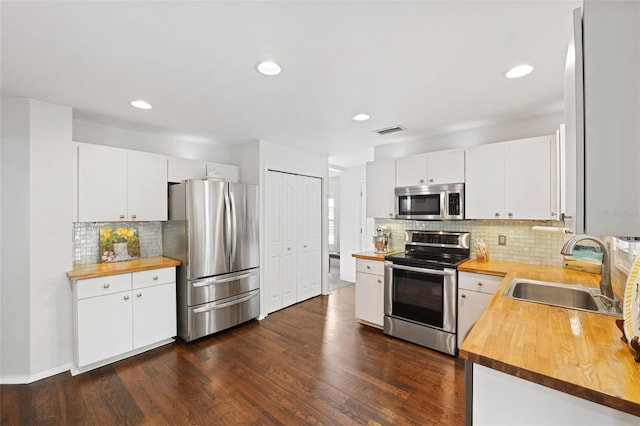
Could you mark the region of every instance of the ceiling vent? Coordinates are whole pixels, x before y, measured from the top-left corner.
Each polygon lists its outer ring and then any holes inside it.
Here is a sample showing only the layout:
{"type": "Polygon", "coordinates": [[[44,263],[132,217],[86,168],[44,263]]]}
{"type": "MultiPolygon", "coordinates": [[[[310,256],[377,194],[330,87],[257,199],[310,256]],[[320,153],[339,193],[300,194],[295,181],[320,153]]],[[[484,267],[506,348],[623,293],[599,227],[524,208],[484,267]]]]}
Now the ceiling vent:
{"type": "Polygon", "coordinates": [[[380,129],[373,131],[381,135],[385,135],[407,130],[405,128],[399,125],[396,125],[398,126],[394,126],[380,129]]]}

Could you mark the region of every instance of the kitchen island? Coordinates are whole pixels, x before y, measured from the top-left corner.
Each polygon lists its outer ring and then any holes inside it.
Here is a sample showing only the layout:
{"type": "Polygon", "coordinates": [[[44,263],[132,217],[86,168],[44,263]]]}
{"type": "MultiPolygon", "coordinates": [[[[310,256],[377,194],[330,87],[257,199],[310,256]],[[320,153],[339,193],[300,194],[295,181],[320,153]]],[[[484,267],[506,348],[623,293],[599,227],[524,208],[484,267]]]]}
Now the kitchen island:
{"type": "Polygon", "coordinates": [[[640,364],[635,363],[625,343],[620,340],[621,334],[615,323],[616,317],[512,299],[501,296],[512,277],[516,277],[594,287],[598,286],[600,276],[559,267],[491,261],[483,263],[471,260],[458,267],[462,271],[505,276],[502,284],[464,341],[459,352],[461,357],[467,361],[467,424],[635,424],[640,424],[640,375],[640,364]]]}

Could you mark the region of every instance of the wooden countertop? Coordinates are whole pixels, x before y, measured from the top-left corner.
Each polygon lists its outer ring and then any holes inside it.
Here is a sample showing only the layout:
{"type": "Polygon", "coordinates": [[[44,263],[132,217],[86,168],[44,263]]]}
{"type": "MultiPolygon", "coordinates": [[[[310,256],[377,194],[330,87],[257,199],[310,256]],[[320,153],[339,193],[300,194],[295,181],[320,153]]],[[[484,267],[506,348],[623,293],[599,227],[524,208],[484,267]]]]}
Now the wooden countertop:
{"type": "Polygon", "coordinates": [[[360,259],[379,261],[384,261],[384,257],[388,255],[398,253],[403,250],[387,251],[388,252],[379,253],[374,251],[370,251],[358,253],[353,253],[352,256],[353,257],[360,259]]]}
{"type": "Polygon", "coordinates": [[[161,256],[145,258],[130,261],[107,263],[101,263],[81,265],[75,266],[72,270],[67,272],[68,278],[72,281],[82,279],[98,277],[110,275],[127,273],[168,267],[181,265],[179,261],[161,256]]]}
{"type": "Polygon", "coordinates": [[[615,323],[615,317],[505,298],[502,294],[512,277],[517,277],[598,287],[600,275],[557,267],[491,261],[483,263],[471,260],[464,263],[458,269],[462,271],[493,274],[506,276],[500,287],[464,341],[460,350],[460,357],[469,361],[640,417],[640,363],[635,363],[627,345],[620,340],[621,334],[615,323]]]}

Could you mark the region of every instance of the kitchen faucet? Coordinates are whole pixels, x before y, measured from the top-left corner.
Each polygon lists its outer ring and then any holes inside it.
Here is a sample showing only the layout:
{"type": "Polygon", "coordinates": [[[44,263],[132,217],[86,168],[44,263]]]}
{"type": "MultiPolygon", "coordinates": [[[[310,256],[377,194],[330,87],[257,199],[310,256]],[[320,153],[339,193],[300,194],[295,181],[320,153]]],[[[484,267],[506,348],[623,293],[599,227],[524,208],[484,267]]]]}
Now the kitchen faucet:
{"type": "Polygon", "coordinates": [[[596,237],[587,235],[577,235],[565,243],[561,251],[561,254],[566,255],[572,255],[575,247],[578,243],[585,240],[589,240],[597,243],[603,253],[601,269],[601,280],[599,284],[601,295],[597,295],[610,303],[615,310],[619,310],[620,301],[616,299],[612,289],[610,265],[610,255],[609,250],[605,242],[596,237]]]}

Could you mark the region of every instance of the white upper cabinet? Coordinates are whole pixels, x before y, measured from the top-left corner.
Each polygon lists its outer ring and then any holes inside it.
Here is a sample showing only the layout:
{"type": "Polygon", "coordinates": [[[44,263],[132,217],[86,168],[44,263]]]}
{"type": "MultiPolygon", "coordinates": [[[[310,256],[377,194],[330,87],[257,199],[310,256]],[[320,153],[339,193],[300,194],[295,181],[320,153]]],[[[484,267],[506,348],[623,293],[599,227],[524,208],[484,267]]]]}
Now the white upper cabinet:
{"type": "Polygon", "coordinates": [[[554,152],[555,135],[505,143],[505,211],[508,219],[557,219],[556,211],[552,211],[552,198],[556,192],[552,190],[552,167],[551,162],[554,152]]]}
{"type": "Polygon", "coordinates": [[[555,135],[477,146],[466,151],[466,219],[557,219],[557,157],[557,152],[555,135]]]}
{"type": "Polygon", "coordinates": [[[419,155],[417,155],[396,159],[396,187],[423,185],[435,184],[460,183],[465,181],[465,152],[462,150],[451,150],[419,155]]]}
{"type": "Polygon", "coordinates": [[[397,187],[424,185],[428,184],[427,167],[427,155],[416,155],[397,159],[395,168],[396,172],[395,179],[395,183],[397,187]]]}
{"type": "Polygon", "coordinates": [[[77,222],[135,221],[158,221],[167,220],[167,162],[166,157],[159,155],[103,146],[86,144],[78,144],[77,161],[77,222]]]}
{"type": "Polygon", "coordinates": [[[128,174],[127,197],[127,220],[162,221],[167,219],[167,162],[166,157],[160,155],[134,151],[127,151],[128,174]]]}
{"type": "Polygon", "coordinates": [[[395,197],[394,193],[395,187],[396,160],[391,159],[387,160],[379,160],[366,163],[366,217],[375,218],[394,218],[394,209],[395,197]]]}
{"type": "Polygon", "coordinates": [[[428,184],[437,184],[460,183],[465,182],[465,152],[462,150],[452,150],[448,151],[444,151],[431,153],[427,155],[428,184]]]}
{"type": "Polygon", "coordinates": [[[583,12],[584,90],[584,156],[585,232],[594,235],[604,235],[640,237],[640,180],[639,176],[640,152],[640,78],[640,2],[634,1],[623,2],[585,1],[583,12]]]}
{"type": "Polygon", "coordinates": [[[495,143],[475,147],[466,151],[465,218],[470,219],[504,219],[505,163],[505,154],[504,143],[495,143]]]}

